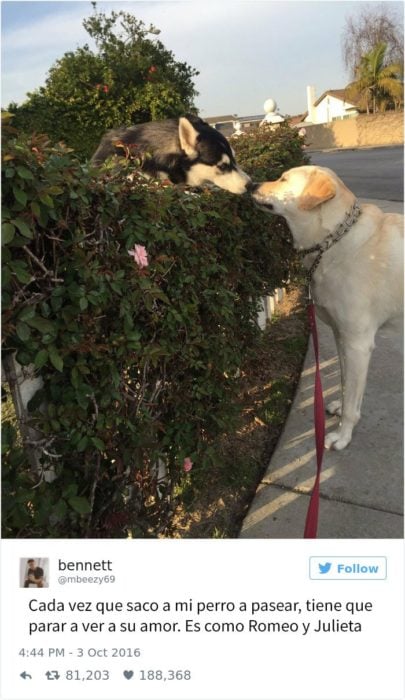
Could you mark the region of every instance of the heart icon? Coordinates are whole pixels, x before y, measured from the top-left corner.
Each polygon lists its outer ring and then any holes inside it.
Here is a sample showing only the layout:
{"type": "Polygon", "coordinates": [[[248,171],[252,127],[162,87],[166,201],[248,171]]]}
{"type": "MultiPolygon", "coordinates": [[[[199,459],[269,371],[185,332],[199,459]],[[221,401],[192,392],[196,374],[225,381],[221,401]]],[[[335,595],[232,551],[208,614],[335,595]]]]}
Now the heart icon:
{"type": "Polygon", "coordinates": [[[135,673],[131,670],[132,671],[124,671],[123,673],[124,677],[128,680],[131,679],[134,674],[135,673]]]}

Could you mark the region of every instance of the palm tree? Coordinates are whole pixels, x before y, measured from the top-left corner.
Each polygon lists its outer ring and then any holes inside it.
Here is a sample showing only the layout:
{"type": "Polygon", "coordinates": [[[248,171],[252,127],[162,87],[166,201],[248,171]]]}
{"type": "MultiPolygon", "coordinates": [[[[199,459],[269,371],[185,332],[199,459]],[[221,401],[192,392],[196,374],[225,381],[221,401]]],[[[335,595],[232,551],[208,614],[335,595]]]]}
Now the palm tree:
{"type": "Polygon", "coordinates": [[[349,84],[346,89],[348,97],[353,99],[358,98],[366,106],[367,114],[370,114],[370,102],[371,100],[373,114],[379,109],[383,111],[387,104],[394,102],[395,108],[403,101],[403,82],[402,77],[403,71],[401,63],[393,63],[388,65],[384,65],[385,56],[387,48],[387,44],[383,42],[379,42],[370,52],[362,56],[361,60],[356,72],[356,80],[349,84]]]}

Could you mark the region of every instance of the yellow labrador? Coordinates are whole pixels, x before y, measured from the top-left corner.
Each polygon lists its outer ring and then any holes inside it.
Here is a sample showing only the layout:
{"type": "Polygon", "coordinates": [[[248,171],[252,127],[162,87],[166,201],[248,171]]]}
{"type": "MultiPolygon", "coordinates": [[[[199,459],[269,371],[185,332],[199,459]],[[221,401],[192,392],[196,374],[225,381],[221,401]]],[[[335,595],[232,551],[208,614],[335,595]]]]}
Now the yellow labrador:
{"type": "Polygon", "coordinates": [[[265,182],[255,186],[252,195],[258,205],[286,219],[292,234],[295,248],[304,253],[303,263],[308,272],[312,294],[319,317],[332,327],[337,345],[341,369],[342,385],[342,401],[333,401],[326,409],[331,413],[341,416],[339,428],[326,436],[325,447],[340,450],[347,446],[351,440],[353,428],[359,420],[369,363],[376,332],[383,324],[403,314],[403,216],[396,214],[386,214],[372,204],[358,204],[355,197],[332,170],[315,166],[303,166],[286,171],[276,182],[265,182]]]}

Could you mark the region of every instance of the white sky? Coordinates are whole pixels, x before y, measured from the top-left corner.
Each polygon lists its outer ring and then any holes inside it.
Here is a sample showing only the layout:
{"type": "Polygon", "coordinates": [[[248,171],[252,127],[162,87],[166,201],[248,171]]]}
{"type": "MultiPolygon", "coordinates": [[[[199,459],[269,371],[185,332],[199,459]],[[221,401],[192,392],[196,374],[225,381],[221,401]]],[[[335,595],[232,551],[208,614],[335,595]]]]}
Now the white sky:
{"type": "MultiPolygon", "coordinates": [[[[317,98],[327,89],[343,88],[348,82],[341,56],[341,40],[346,16],[358,14],[368,2],[346,0],[177,0],[148,0],[138,2],[124,1],[118,2],[97,2],[98,10],[122,9],[132,13],[147,24],[152,23],[162,31],[159,38],[178,60],[185,61],[201,72],[194,82],[200,94],[196,101],[202,117],[233,113],[243,116],[263,113],[264,99],[275,98],[281,113],[293,115],[306,111],[306,84],[315,85],[317,98]]],[[[92,44],[81,23],[93,11],[90,2],[21,2],[14,0],[2,3],[2,105],[7,106],[10,101],[23,102],[27,93],[44,84],[48,70],[57,58],[85,43],[92,44]]],[[[402,2],[379,2],[395,11],[401,23],[403,13],[402,2]]]]}

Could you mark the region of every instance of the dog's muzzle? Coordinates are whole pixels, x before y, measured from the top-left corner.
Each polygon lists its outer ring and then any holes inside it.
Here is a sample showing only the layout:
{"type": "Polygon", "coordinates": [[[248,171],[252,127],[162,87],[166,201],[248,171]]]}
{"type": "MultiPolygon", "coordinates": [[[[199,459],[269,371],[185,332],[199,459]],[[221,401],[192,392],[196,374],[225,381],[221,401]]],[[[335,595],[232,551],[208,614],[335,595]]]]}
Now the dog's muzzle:
{"type": "Polygon", "coordinates": [[[272,204],[271,203],[267,203],[260,198],[260,195],[257,195],[257,191],[260,187],[260,183],[252,183],[251,187],[249,188],[249,192],[254,200],[256,205],[262,208],[266,209],[270,211],[274,210],[274,208],[272,204]]]}

